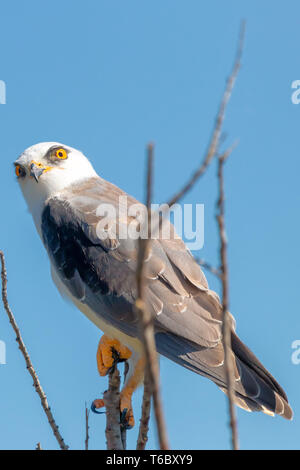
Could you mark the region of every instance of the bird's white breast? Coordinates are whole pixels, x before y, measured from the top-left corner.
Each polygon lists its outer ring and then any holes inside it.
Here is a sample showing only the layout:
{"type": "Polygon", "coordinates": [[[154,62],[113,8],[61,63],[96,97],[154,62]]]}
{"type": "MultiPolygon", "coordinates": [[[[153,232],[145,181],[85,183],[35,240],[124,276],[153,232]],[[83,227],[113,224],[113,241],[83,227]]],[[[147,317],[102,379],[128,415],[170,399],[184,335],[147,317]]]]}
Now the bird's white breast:
{"type": "Polygon", "coordinates": [[[51,268],[51,272],[52,278],[63,298],[65,298],[69,300],[91,321],[105,334],[111,338],[118,339],[123,345],[127,346],[130,350],[140,352],[142,351],[142,347],[141,343],[137,338],[129,336],[125,334],[111,325],[103,321],[99,314],[93,311],[89,306],[75,298],[68,290],[59,277],[54,266],[52,264],[51,268]]]}

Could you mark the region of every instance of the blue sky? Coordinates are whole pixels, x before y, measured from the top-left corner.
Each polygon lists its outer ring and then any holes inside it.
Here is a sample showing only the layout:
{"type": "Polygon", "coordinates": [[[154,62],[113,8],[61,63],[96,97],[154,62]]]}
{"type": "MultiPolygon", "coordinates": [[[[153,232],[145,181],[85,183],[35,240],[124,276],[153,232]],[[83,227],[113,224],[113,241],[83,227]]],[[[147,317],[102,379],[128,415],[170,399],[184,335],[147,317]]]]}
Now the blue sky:
{"type": "MultiPolygon", "coordinates": [[[[9,300],[65,441],[74,449],[84,448],[84,404],[99,396],[106,387],[106,380],[98,377],[94,355],[101,333],[81,313],[61,299],[50,279],[48,260],[16,183],[12,163],[25,148],[40,141],[59,141],[80,149],[90,158],[99,174],[141,200],[144,194],[145,145],[150,140],[155,142],[155,202],[164,202],[188,178],[203,156],[226,78],[231,68],[241,19],[246,18],[247,30],[243,64],[228,110],[225,126],[228,144],[238,138],[240,143],[226,166],[227,224],[229,248],[231,310],[237,321],[237,332],[284,387],[295,412],[293,422],[238,410],[240,441],[242,449],[282,449],[299,448],[300,420],[299,367],[291,363],[291,343],[300,337],[299,302],[299,140],[300,106],[291,103],[291,82],[300,78],[298,49],[300,25],[300,7],[297,1],[281,3],[252,1],[200,2],[196,0],[108,1],[99,0],[42,2],[30,0],[5,2],[1,8],[1,58],[0,77],[7,85],[7,105],[0,105],[1,134],[0,147],[2,169],[0,173],[1,220],[0,245],[6,255],[9,278],[9,300]]],[[[162,358],[161,365],[163,401],[172,448],[203,449],[227,449],[230,443],[226,398],[214,384],[162,358]]],[[[3,308],[0,317],[0,339],[7,344],[7,365],[0,365],[0,449],[33,449],[38,441],[46,449],[56,449],[57,445],[39,403],[3,308]]],[[[217,264],[217,235],[215,219],[216,169],[214,165],[183,202],[205,204],[205,245],[198,255],[217,264]]],[[[103,416],[92,415],[90,419],[91,448],[105,448],[103,416]]],[[[128,447],[134,448],[137,432],[136,428],[128,433],[128,447]]],[[[135,415],[138,421],[142,390],[134,398],[135,415]]],[[[148,447],[153,448],[157,443],[153,426],[148,447]]],[[[219,292],[218,281],[208,275],[211,286],[219,292]]]]}

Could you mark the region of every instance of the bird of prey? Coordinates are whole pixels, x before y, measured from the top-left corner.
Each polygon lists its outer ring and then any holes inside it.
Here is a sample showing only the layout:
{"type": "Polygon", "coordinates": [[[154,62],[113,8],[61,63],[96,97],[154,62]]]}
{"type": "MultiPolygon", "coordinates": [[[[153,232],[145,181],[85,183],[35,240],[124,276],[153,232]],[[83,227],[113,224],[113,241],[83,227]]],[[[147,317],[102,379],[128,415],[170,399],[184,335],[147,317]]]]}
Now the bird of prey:
{"type": "MultiPolygon", "coordinates": [[[[143,380],[144,366],[143,348],[139,336],[139,320],[134,306],[137,297],[136,276],[138,241],[134,236],[120,237],[120,227],[127,228],[134,218],[122,210],[126,200],[129,209],[139,202],[99,176],[83,153],[71,147],[55,142],[46,142],[34,145],[24,151],[14,164],[18,181],[38,232],[50,258],[52,277],[60,292],[74,303],[104,334],[100,340],[97,352],[97,365],[101,376],[106,375],[114,365],[115,359],[128,361],[129,369],[120,398],[120,408],[127,426],[132,427],[134,423],[131,401],[132,393],[143,380]],[[104,216],[101,207],[114,207],[119,231],[109,219],[101,226],[104,216]]],[[[145,266],[147,280],[146,287],[146,305],[154,318],[155,339],[158,353],[202,376],[209,378],[223,391],[227,390],[222,339],[222,308],[218,295],[210,289],[201,269],[181,239],[175,233],[170,223],[170,238],[161,236],[152,240],[145,266]]],[[[231,316],[231,346],[234,369],[235,403],[247,411],[260,411],[271,415],[278,414],[287,419],[292,419],[292,411],[285,392],[268,371],[235,333],[235,322],[231,316]]],[[[102,400],[95,400],[95,407],[105,406],[102,400]]]]}

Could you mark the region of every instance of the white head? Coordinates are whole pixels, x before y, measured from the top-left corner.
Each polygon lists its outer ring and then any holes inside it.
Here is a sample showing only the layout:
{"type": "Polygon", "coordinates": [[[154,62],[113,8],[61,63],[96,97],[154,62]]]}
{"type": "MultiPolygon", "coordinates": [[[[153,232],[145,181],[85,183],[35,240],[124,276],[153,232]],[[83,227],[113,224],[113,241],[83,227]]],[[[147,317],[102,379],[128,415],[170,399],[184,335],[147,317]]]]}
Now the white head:
{"type": "Polygon", "coordinates": [[[66,145],[55,142],[44,142],[32,146],[26,149],[14,163],[18,181],[29,209],[35,218],[41,214],[42,208],[46,200],[50,197],[58,193],[70,185],[84,179],[97,176],[97,175],[88,159],[79,151],[66,145]]]}

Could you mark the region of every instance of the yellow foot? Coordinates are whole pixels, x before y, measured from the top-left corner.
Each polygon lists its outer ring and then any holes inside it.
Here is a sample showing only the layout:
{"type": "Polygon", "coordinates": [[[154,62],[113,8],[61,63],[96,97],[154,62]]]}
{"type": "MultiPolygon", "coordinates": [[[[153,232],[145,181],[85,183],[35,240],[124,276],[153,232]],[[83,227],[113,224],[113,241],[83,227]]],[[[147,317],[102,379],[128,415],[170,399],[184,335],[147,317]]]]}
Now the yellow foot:
{"type": "Polygon", "coordinates": [[[125,385],[120,394],[121,423],[125,425],[128,430],[133,427],[135,423],[134,418],[131,399],[134,392],[143,379],[144,373],[145,361],[143,357],[136,362],[133,373],[128,379],[125,385]]]}
{"type": "MultiPolygon", "coordinates": [[[[132,406],[131,404],[131,400],[126,397],[122,397],[121,393],[120,400],[120,424],[123,426],[127,429],[131,429],[134,425],[135,424],[132,406]]],[[[98,410],[105,407],[105,404],[103,399],[95,399],[92,404],[92,408],[91,406],[93,412],[101,414],[102,413],[96,410],[98,410]]]]}
{"type": "Polygon", "coordinates": [[[97,354],[97,365],[100,376],[105,376],[116,363],[124,361],[130,358],[132,354],[130,350],[125,346],[124,346],[116,339],[112,339],[103,334],[100,340],[98,347],[97,354]]]}

